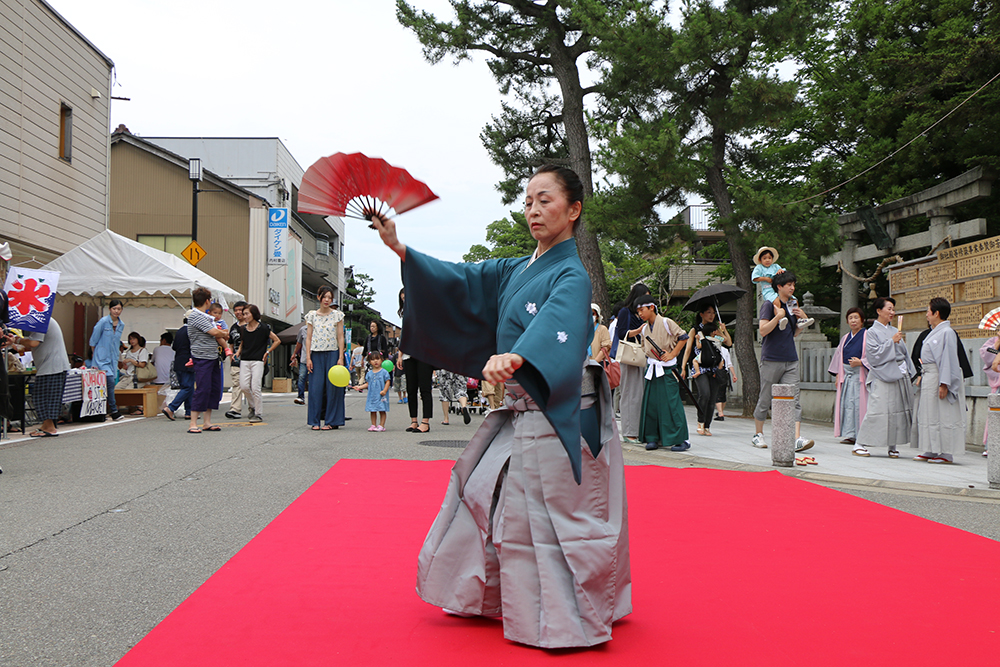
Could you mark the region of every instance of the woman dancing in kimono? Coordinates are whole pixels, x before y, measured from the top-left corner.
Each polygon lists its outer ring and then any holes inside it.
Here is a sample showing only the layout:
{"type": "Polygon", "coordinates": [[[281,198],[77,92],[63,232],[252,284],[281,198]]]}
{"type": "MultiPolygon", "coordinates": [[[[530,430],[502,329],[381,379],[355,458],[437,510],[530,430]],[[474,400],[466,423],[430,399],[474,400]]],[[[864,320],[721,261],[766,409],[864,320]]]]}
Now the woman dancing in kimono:
{"type": "Polygon", "coordinates": [[[425,601],[459,615],[503,617],[504,636],[511,641],[547,648],[592,646],[611,639],[611,623],[631,612],[631,591],[622,451],[613,419],[608,383],[599,364],[584,362],[593,335],[589,312],[591,289],[573,238],[582,211],[583,187],[577,175],[564,167],[544,166],[528,181],[524,211],[537,247],[532,256],[462,265],[438,261],[403,245],[397,238],[394,222],[373,214],[372,219],[384,243],[401,258],[406,301],[401,349],[436,366],[495,383],[507,382],[504,407],[490,413],[455,464],[444,502],[419,554],[417,591],[425,601]]]}

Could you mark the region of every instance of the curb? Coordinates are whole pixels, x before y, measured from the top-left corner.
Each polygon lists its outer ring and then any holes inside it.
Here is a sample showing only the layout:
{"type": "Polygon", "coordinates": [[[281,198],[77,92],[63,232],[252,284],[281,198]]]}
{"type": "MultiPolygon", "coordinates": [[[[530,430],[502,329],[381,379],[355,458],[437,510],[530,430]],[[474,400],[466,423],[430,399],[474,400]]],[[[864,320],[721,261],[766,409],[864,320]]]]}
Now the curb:
{"type": "MultiPolygon", "coordinates": [[[[929,494],[950,497],[957,500],[995,501],[1000,502],[1000,490],[989,489],[988,483],[981,487],[961,487],[901,482],[863,478],[802,470],[740,463],[709,458],[660,449],[648,451],[642,446],[622,443],[623,452],[634,454],[641,454],[644,459],[655,457],[660,460],[645,460],[649,464],[677,468],[697,467],[702,468],[750,472],[762,472],[777,471],[785,475],[829,487],[848,487],[878,491],[929,494]]],[[[638,463],[638,457],[634,457],[630,462],[638,463]]]]}

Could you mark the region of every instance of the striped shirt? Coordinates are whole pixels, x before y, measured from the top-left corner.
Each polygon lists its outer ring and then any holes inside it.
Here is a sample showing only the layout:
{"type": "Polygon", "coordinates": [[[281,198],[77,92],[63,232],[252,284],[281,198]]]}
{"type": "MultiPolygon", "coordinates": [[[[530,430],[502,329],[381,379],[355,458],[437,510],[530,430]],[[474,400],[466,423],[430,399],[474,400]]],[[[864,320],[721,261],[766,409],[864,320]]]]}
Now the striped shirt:
{"type": "Polygon", "coordinates": [[[196,359],[216,359],[218,355],[218,344],[215,338],[205,333],[216,326],[213,318],[207,313],[197,309],[193,309],[187,313],[188,321],[188,331],[192,357],[196,359]]]}

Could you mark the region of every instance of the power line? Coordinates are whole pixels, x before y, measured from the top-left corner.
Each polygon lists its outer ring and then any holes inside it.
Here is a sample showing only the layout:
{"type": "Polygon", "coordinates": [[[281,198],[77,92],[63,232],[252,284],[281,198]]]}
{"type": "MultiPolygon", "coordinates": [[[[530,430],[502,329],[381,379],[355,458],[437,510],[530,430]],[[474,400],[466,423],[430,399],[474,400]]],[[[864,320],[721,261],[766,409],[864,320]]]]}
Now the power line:
{"type": "Polygon", "coordinates": [[[805,202],[832,192],[857,179],[883,164],[908,147],[918,139],[926,134],[953,114],[970,100],[1000,77],[1000,72],[999,72],[977,90],[946,114],[913,138],[907,143],[878,162],[863,171],[840,183],[824,191],[802,199],[782,204],[787,206],[805,202]]]}

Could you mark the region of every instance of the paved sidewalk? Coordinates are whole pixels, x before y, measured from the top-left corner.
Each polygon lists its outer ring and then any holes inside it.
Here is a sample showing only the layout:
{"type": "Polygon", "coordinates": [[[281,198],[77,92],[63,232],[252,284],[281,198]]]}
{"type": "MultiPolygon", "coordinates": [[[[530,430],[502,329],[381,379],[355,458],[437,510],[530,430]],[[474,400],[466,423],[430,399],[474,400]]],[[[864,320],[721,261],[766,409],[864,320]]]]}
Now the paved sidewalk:
{"type": "MultiPolygon", "coordinates": [[[[832,424],[803,422],[801,430],[803,437],[815,440],[815,446],[799,455],[816,457],[817,465],[780,468],[771,466],[771,449],[757,449],[750,444],[754,429],[754,420],[727,415],[725,421],[711,423],[712,436],[701,436],[696,433],[697,415],[694,407],[685,406],[689,426],[692,448],[683,454],[661,449],[647,452],[642,445],[624,445],[630,463],[639,462],[644,455],[652,463],[677,467],[708,467],[741,470],[778,470],[784,473],[828,484],[838,482],[845,484],[982,497],[1000,497],[1000,491],[990,490],[987,475],[987,459],[977,452],[967,452],[958,457],[953,465],[933,464],[911,460],[920,451],[906,446],[900,448],[900,459],[889,459],[886,448],[870,448],[871,457],[854,456],[850,445],[840,444],[840,438],[834,436],[832,424]]],[[[764,427],[765,441],[771,442],[771,423],[769,419],[764,427]]]]}

